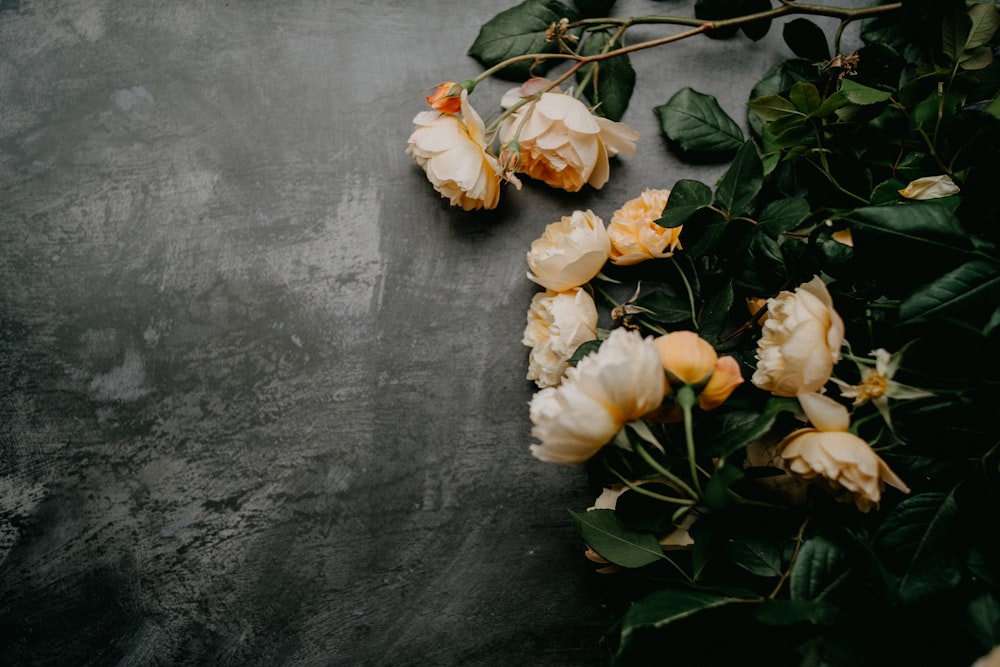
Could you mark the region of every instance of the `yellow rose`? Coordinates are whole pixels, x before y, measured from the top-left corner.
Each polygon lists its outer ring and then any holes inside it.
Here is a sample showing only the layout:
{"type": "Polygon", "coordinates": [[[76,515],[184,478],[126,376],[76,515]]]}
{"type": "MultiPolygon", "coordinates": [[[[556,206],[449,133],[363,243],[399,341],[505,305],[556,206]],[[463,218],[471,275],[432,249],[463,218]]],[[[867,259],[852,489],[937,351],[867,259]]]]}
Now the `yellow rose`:
{"type": "Polygon", "coordinates": [[[715,368],[718,358],[717,354],[713,346],[693,331],[676,331],[657,337],[655,341],[663,368],[667,371],[673,381],[685,384],[699,384],[706,381],[715,368]]]}
{"type": "MultiPolygon", "coordinates": [[[[626,125],[593,115],[583,103],[571,95],[564,94],[557,92],[544,92],[535,100],[527,102],[503,121],[500,128],[500,141],[504,145],[515,141],[520,148],[520,162],[518,171],[553,186],[574,193],[587,184],[599,189],[607,182],[609,175],[609,158],[619,153],[630,154],[635,153],[638,134],[626,125]]],[[[508,109],[520,101],[523,96],[539,89],[538,80],[532,80],[520,88],[513,89],[503,96],[502,105],[508,109]]]]}
{"type": "Polygon", "coordinates": [[[768,300],[768,317],[764,320],[756,354],[758,361],[757,368],[751,379],[755,385],[776,395],[790,397],[819,390],[830,378],[834,363],[840,358],[840,349],[844,339],[844,323],[833,307],[832,300],[822,280],[817,276],[792,291],[782,291],[775,297],[768,300]]]}
{"type": "Polygon", "coordinates": [[[527,323],[521,343],[532,348],[529,354],[529,367],[527,379],[532,380],[541,388],[558,385],[568,365],[567,361],[582,343],[595,339],[597,335],[598,314],[593,298],[583,289],[575,288],[569,291],[556,293],[549,290],[535,294],[527,314],[527,323]]]}
{"type": "Polygon", "coordinates": [[[643,339],[638,332],[620,328],[614,330],[598,349],[567,370],[559,386],[546,388],[534,394],[530,403],[531,435],[541,442],[531,445],[531,453],[540,460],[559,463],[580,464],[589,459],[611,440],[626,423],[640,418],[658,408],[662,402],[666,389],[665,380],[657,349],[651,338],[643,339]]]}
{"type": "Polygon", "coordinates": [[[806,480],[819,479],[843,501],[853,501],[860,511],[865,512],[878,505],[886,483],[908,494],[910,490],[865,441],[848,431],[850,417],[845,407],[822,394],[802,394],[798,398],[807,417],[814,427],[795,430],[777,446],[781,458],[790,472],[806,480]]]}
{"type": "Polygon", "coordinates": [[[547,225],[542,236],[533,242],[527,256],[527,262],[530,270],[527,277],[541,286],[556,292],[566,291],[589,282],[604,267],[610,251],[610,242],[602,220],[589,211],[575,211],[571,216],[565,216],[559,221],[547,225]]]}
{"type": "Polygon", "coordinates": [[[618,265],[633,265],[650,259],[670,257],[676,249],[680,248],[680,239],[681,227],[665,228],[654,222],[661,217],[669,195],[669,189],[646,189],[640,196],[629,201],[614,213],[608,228],[608,233],[611,243],[611,261],[618,265]]]}
{"type": "Polygon", "coordinates": [[[499,198],[501,167],[498,160],[487,151],[484,122],[467,101],[468,92],[463,90],[460,97],[461,115],[436,111],[425,111],[418,114],[413,121],[416,127],[409,138],[406,151],[425,172],[433,187],[453,205],[461,206],[465,210],[496,208],[499,198]]]}
{"type": "Polygon", "coordinates": [[[711,410],[722,404],[738,386],[744,382],[739,363],[733,356],[721,356],[718,360],[708,382],[698,395],[700,407],[704,410],[711,410]]]}

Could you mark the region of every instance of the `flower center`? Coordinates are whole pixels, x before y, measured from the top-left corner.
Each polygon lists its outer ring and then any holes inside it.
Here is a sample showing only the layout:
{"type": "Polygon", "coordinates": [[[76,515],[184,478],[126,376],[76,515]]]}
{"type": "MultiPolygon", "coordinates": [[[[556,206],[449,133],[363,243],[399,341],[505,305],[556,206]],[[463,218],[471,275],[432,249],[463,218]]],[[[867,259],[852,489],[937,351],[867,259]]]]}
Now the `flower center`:
{"type": "Polygon", "coordinates": [[[858,387],[860,397],[871,398],[877,398],[885,394],[887,388],[888,382],[887,378],[882,374],[877,372],[872,372],[863,379],[858,387]]]}

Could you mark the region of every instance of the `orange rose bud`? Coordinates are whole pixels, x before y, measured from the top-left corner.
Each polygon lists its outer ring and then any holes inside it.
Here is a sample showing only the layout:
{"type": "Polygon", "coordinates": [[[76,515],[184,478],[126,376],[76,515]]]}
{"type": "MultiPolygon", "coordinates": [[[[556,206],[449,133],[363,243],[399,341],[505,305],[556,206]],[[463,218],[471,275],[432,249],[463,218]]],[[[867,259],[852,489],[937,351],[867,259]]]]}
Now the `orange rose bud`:
{"type": "Polygon", "coordinates": [[[461,109],[461,91],[464,89],[455,82],[442,82],[431,95],[426,96],[427,103],[435,110],[446,113],[458,113],[461,109]]]}
{"type": "Polygon", "coordinates": [[[740,364],[733,356],[723,356],[718,358],[713,374],[698,396],[700,407],[704,410],[710,410],[716,408],[726,400],[736,387],[743,383],[744,379],[740,371],[740,364]]]}
{"type": "Polygon", "coordinates": [[[676,382],[694,385],[705,381],[715,369],[718,357],[712,345],[692,331],[677,331],[657,337],[654,341],[659,351],[662,363],[670,378],[672,384],[676,382]]]}

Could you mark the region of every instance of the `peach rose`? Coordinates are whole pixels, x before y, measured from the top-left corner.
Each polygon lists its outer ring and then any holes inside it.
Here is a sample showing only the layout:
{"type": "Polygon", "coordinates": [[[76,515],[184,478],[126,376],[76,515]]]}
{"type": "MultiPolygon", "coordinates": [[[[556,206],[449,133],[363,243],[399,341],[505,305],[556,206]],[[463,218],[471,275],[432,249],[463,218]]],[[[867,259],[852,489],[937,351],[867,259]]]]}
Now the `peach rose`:
{"type": "Polygon", "coordinates": [[[530,403],[531,435],[541,443],[531,445],[531,454],[543,461],[571,464],[580,464],[591,458],[629,422],[640,418],[658,408],[667,390],[656,347],[650,338],[642,338],[638,332],[620,328],[613,330],[598,350],[567,370],[559,387],[546,388],[534,394],[530,403]]]}
{"type": "Polygon", "coordinates": [[[844,323],[834,309],[830,295],[821,279],[817,276],[792,291],[782,291],[775,297],[768,300],[768,315],[762,326],[762,336],[758,343],[757,353],[758,365],[751,379],[755,385],[776,395],[790,397],[819,390],[830,378],[835,363],[840,357],[840,349],[844,339],[844,323]]]}
{"type": "MultiPolygon", "coordinates": [[[[579,191],[586,183],[599,190],[609,179],[609,158],[619,153],[630,154],[635,153],[638,134],[626,125],[593,115],[581,101],[554,88],[554,91],[539,93],[537,99],[527,102],[504,120],[500,127],[500,142],[505,145],[512,144],[519,146],[521,159],[518,170],[551,186],[571,192],[579,191]]],[[[535,79],[504,94],[501,103],[507,109],[521,101],[522,97],[534,94],[546,87],[547,81],[535,79]]]]}
{"type": "Polygon", "coordinates": [[[611,243],[611,261],[618,265],[633,265],[650,259],[670,257],[676,249],[680,248],[680,239],[681,227],[665,228],[654,222],[661,217],[669,195],[669,189],[646,189],[640,196],[629,201],[614,213],[608,228],[608,233],[611,243]]]}
{"type": "Polygon", "coordinates": [[[425,172],[433,187],[453,205],[461,206],[464,210],[493,209],[498,205],[501,174],[501,167],[498,160],[487,151],[484,123],[469,103],[467,91],[463,90],[459,99],[461,115],[436,111],[425,111],[417,114],[413,121],[416,127],[409,138],[406,151],[425,172]]]}
{"type": "Polygon", "coordinates": [[[549,290],[534,294],[527,315],[527,323],[521,343],[530,347],[528,378],[542,388],[558,385],[568,365],[568,360],[580,345],[597,337],[598,313],[593,299],[588,292],[579,287],[566,292],[553,292],[549,290]]]}
{"type": "Polygon", "coordinates": [[[743,380],[738,361],[730,356],[719,357],[712,345],[692,331],[676,331],[657,337],[654,341],[657,347],[662,365],[666,371],[671,384],[679,385],[683,384],[694,385],[698,393],[699,405],[704,410],[711,410],[722,404],[743,380]]]}
{"type": "Polygon", "coordinates": [[[592,211],[578,211],[546,226],[542,236],[533,242],[527,256],[527,262],[530,270],[527,277],[541,286],[556,292],[566,291],[589,282],[604,267],[610,251],[610,242],[602,220],[592,211]]]}
{"type": "Polygon", "coordinates": [[[816,393],[798,395],[801,406],[814,427],[795,430],[777,446],[781,458],[790,472],[806,480],[818,479],[843,501],[853,501],[860,511],[867,512],[879,503],[886,483],[908,494],[910,490],[865,441],[848,431],[849,416],[846,408],[832,399],[816,393]]]}

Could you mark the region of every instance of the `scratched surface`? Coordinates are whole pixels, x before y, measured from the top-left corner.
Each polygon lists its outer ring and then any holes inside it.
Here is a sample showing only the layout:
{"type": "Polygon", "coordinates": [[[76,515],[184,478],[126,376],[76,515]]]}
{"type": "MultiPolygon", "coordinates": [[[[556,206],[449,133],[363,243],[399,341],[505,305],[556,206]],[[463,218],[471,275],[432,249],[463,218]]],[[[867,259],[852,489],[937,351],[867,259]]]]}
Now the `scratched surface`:
{"type": "MultiPolygon", "coordinates": [[[[685,44],[634,58],[641,85],[625,120],[643,134],[638,155],[616,161],[608,187],[571,197],[529,184],[490,214],[469,215],[445,205],[402,151],[426,87],[479,73],[465,52],[483,21],[514,2],[288,1],[0,0],[0,665],[596,665],[604,662],[598,640],[615,611],[602,603],[606,579],[593,574],[565,513],[592,501],[583,470],[541,464],[528,455],[526,351],[520,344],[525,309],[536,288],[525,279],[524,251],[546,224],[579,207],[605,216],[646,187],[668,187],[679,178],[715,179],[719,166],[684,167],[666,153],[652,109],[686,84],[713,95],[741,121],[748,87],[784,53],[779,41],[685,44]]],[[[690,11],[685,2],[622,2],[618,14],[690,11]]],[[[495,113],[503,82],[490,82],[473,96],[484,115],[495,113]]]]}

